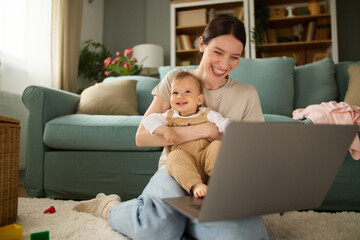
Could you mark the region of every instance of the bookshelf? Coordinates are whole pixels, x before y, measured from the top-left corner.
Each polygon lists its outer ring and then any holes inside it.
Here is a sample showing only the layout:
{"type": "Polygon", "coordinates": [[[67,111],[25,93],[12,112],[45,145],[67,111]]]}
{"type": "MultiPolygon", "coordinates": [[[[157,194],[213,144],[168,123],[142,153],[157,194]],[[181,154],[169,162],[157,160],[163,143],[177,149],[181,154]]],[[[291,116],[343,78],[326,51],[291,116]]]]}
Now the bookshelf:
{"type": "MultiPolygon", "coordinates": [[[[335,0],[318,0],[321,10],[319,14],[310,15],[310,13],[306,13],[309,0],[296,0],[292,1],[280,0],[252,0],[249,7],[255,12],[257,6],[266,6],[274,14],[269,16],[267,29],[264,33],[262,42],[253,43],[252,48],[252,58],[261,58],[281,56],[286,56],[294,58],[296,65],[302,65],[328,57],[332,58],[334,62],[338,62],[337,34],[336,17],[336,4],[335,0]],[[288,11],[285,9],[290,6],[295,16],[287,17],[288,11]]],[[[256,19],[254,17],[249,25],[254,29],[256,19]]]]}
{"type": "MultiPolygon", "coordinates": [[[[247,42],[250,42],[250,31],[249,19],[248,0],[181,0],[179,1],[171,1],[170,8],[170,32],[171,36],[170,38],[171,42],[170,47],[170,64],[173,66],[199,64],[201,57],[197,48],[198,47],[196,42],[203,32],[212,14],[219,14],[223,13],[232,14],[240,18],[244,22],[247,36],[248,37],[247,42]],[[190,18],[190,22],[185,21],[190,18]]],[[[243,53],[244,57],[250,58],[250,46],[248,43],[243,53]]]]}

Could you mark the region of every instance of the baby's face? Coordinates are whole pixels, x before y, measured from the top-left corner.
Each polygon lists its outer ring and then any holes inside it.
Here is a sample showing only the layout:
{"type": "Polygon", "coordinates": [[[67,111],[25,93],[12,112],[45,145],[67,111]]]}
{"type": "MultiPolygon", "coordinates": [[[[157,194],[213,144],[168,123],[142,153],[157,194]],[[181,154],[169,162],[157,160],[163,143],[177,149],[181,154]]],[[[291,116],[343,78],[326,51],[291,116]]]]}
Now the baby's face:
{"type": "Polygon", "coordinates": [[[199,89],[199,85],[196,81],[192,76],[187,76],[180,80],[174,80],[171,86],[171,93],[170,104],[173,109],[179,112],[181,116],[189,116],[196,113],[198,109],[198,106],[202,104],[204,98],[203,94],[201,94],[199,89]]]}

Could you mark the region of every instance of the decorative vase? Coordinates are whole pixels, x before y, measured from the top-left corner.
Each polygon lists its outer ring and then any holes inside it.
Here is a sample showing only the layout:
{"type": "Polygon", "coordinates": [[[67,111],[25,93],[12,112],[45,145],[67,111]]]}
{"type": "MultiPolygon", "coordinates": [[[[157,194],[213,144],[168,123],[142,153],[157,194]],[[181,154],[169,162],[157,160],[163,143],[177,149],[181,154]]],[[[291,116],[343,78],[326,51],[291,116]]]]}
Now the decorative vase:
{"type": "Polygon", "coordinates": [[[286,9],[288,12],[287,18],[288,17],[294,17],[294,16],[293,12],[294,8],[293,6],[287,6],[286,9]]]}
{"type": "Polygon", "coordinates": [[[317,0],[310,0],[310,2],[308,6],[308,9],[310,13],[310,15],[317,15],[321,13],[320,6],[320,5],[317,0]]]}

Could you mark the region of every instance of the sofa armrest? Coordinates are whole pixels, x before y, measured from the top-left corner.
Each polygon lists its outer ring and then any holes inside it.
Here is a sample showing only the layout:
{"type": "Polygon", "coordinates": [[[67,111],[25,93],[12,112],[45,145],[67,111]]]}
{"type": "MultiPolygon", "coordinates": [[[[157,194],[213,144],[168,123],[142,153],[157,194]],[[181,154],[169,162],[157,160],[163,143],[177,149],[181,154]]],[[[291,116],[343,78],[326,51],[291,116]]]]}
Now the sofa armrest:
{"type": "Polygon", "coordinates": [[[22,100],[29,113],[28,117],[26,149],[27,149],[26,156],[26,168],[25,185],[28,195],[37,197],[41,197],[45,196],[44,189],[43,171],[44,167],[44,155],[47,149],[43,142],[43,136],[45,125],[47,122],[57,117],[75,113],[81,96],[68,92],[49,88],[38,86],[29,86],[23,91],[22,100]]]}
{"type": "Polygon", "coordinates": [[[312,120],[307,118],[301,121],[303,124],[314,124],[312,120]]]}

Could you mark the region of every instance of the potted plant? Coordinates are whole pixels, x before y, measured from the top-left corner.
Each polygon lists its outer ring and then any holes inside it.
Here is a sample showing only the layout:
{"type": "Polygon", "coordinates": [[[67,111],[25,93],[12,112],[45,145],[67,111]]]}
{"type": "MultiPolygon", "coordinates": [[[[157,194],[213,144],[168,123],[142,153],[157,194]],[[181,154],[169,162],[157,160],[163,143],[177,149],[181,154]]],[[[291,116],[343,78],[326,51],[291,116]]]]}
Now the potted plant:
{"type": "Polygon", "coordinates": [[[92,81],[101,82],[107,77],[104,72],[104,60],[112,55],[109,51],[103,44],[89,40],[85,42],[84,41],[84,45],[80,52],[78,71],[78,76],[81,76],[92,82],[92,81]]]}
{"type": "Polygon", "coordinates": [[[255,26],[252,32],[252,40],[256,45],[265,43],[265,37],[266,31],[268,27],[269,14],[269,10],[268,6],[259,3],[255,3],[255,26]]]}

